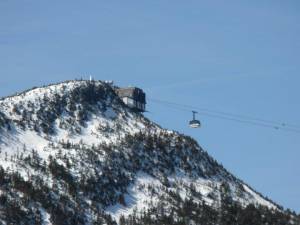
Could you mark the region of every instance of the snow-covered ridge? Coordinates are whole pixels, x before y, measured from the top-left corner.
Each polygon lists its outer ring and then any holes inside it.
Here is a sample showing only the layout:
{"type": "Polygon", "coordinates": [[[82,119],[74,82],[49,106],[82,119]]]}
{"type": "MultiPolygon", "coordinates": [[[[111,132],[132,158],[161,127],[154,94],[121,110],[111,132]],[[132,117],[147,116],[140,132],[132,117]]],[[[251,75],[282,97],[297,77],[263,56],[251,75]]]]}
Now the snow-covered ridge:
{"type": "MultiPolygon", "coordinates": [[[[82,205],[86,221],[91,225],[100,209],[118,219],[122,214],[128,216],[136,209],[146,209],[154,206],[167,196],[177,195],[182,199],[193,197],[195,202],[203,202],[214,208],[219,207],[223,195],[229,196],[233,200],[238,202],[243,206],[250,204],[266,206],[273,209],[277,209],[276,205],[255,192],[248,186],[228,172],[214,160],[192,139],[176,132],[163,129],[139,113],[133,112],[120,101],[109,84],[99,81],[70,81],[31,90],[0,100],[0,111],[7,120],[2,127],[0,122],[0,165],[6,170],[12,172],[18,172],[26,182],[32,182],[50,190],[54,199],[58,199],[62,196],[67,196],[71,202],[82,205]]],[[[50,208],[40,203],[35,207],[40,207],[45,218],[51,221],[50,208]]],[[[24,194],[19,191],[16,197],[21,199],[24,194]]],[[[168,207],[172,207],[173,202],[164,202],[168,207]]]]}
{"type": "MultiPolygon", "coordinates": [[[[85,80],[71,80],[67,81],[51,84],[41,87],[34,87],[30,89],[8,96],[0,98],[0,102],[5,101],[32,100],[36,97],[41,97],[45,94],[63,94],[81,85],[89,83],[91,81],[85,80]]],[[[102,85],[106,82],[98,81],[92,81],[102,85]]]]}
{"type": "MultiPolygon", "coordinates": [[[[0,138],[0,144],[2,151],[6,158],[20,152],[24,146],[30,146],[30,148],[35,149],[44,157],[45,161],[49,155],[45,150],[51,142],[57,143],[63,140],[67,140],[74,145],[82,142],[82,145],[92,146],[105,142],[109,143],[114,142],[117,136],[120,137],[124,134],[105,135],[100,131],[113,130],[116,132],[116,124],[121,121],[126,113],[126,119],[122,125],[122,129],[130,133],[138,132],[145,127],[143,123],[134,121],[134,114],[128,114],[128,109],[123,109],[113,103],[110,95],[105,99],[101,99],[95,103],[96,111],[90,114],[82,126],[77,124],[78,120],[77,116],[71,115],[76,113],[77,108],[82,107],[75,101],[75,108],[73,113],[68,110],[68,104],[70,104],[69,95],[77,88],[83,87],[84,88],[91,84],[91,81],[80,80],[74,80],[33,89],[14,96],[6,97],[0,101],[0,110],[7,118],[11,120],[9,132],[3,132],[0,138]],[[37,131],[34,126],[42,119],[37,115],[37,110],[46,111],[48,106],[43,105],[46,97],[49,102],[54,98],[58,97],[66,97],[66,105],[63,105],[59,115],[53,122],[55,131],[52,135],[46,134],[40,130],[37,131]],[[24,119],[33,124],[29,124],[29,128],[20,127],[12,122],[23,122],[24,119]],[[105,109],[100,108],[104,105],[105,109]],[[68,121],[72,121],[71,125],[68,121]],[[74,130],[78,127],[78,131],[74,130]],[[117,112],[115,107],[118,107],[117,112]],[[30,116],[26,115],[30,113],[30,116]]],[[[106,83],[99,81],[92,81],[93,86],[102,86],[109,87],[106,83]]],[[[7,165],[10,163],[4,163],[1,165],[7,165]]]]}
{"type": "MultiPolygon", "coordinates": [[[[81,86],[86,86],[92,82],[85,80],[69,80],[71,81],[67,81],[46,86],[42,87],[35,87],[33,88],[11,96],[4,97],[0,99],[0,106],[2,110],[2,111],[10,107],[15,104],[20,103],[24,104],[25,105],[29,102],[34,103],[32,104],[37,103],[43,100],[44,97],[52,98],[56,95],[61,96],[67,95],[75,89],[81,86]]],[[[94,85],[101,86],[109,86],[105,83],[100,81],[92,81],[94,85]]]]}

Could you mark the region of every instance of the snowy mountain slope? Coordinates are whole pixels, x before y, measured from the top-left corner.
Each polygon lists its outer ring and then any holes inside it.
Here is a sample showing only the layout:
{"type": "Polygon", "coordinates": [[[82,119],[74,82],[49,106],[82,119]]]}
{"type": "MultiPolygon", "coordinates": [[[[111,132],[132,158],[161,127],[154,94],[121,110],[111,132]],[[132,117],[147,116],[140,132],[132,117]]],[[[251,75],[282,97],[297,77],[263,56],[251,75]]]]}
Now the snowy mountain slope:
{"type": "Polygon", "coordinates": [[[163,129],[150,121],[141,114],[134,112],[127,108],[114,92],[114,87],[104,82],[76,80],[37,88],[0,100],[0,164],[3,168],[0,172],[0,207],[2,197],[6,207],[0,208],[0,220],[3,224],[38,221],[42,224],[114,224],[114,220],[119,221],[123,216],[128,217],[133,214],[141,214],[153,208],[163,208],[166,214],[170,213],[181,201],[192,198],[193,203],[204,204],[216,210],[222,207],[224,199],[236,202],[242,207],[252,204],[265,206],[272,211],[280,211],[279,206],[261,196],[240,180],[236,178],[213,159],[192,139],[176,132],[163,129]],[[18,221],[11,221],[9,206],[18,208],[13,211],[24,216],[18,221]]]}

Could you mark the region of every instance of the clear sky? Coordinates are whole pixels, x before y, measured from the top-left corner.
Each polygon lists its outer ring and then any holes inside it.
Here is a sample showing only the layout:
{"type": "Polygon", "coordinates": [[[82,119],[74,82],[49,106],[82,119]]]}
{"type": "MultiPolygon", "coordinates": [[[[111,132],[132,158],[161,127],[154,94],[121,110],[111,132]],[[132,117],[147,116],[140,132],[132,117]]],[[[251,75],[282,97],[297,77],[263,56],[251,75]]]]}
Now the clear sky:
{"type": "MultiPolygon", "coordinates": [[[[147,93],[147,97],[187,104],[210,109],[253,116],[300,125],[300,85],[300,2],[296,0],[268,0],[237,1],[229,0],[212,1],[192,0],[188,1],[168,0],[150,1],[138,0],[106,1],[102,0],[78,1],[0,0],[0,97],[35,86],[81,77],[88,79],[88,74],[92,74],[96,79],[113,80],[121,86],[134,85],[144,88],[147,93]]],[[[149,101],[147,116],[165,127],[190,135],[199,141],[200,145],[204,148],[230,171],[259,191],[284,206],[300,212],[300,134],[242,124],[199,115],[203,128],[193,130],[187,127],[187,121],[191,118],[191,113],[175,110],[149,101]]]]}

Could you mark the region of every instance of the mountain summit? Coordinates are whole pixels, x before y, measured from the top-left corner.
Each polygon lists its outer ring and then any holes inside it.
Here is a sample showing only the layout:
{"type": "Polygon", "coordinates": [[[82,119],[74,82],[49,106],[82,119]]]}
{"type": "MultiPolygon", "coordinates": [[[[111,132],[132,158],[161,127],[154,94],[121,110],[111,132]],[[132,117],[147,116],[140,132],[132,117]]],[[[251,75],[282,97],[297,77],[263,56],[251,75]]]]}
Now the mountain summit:
{"type": "Polygon", "coordinates": [[[111,83],[96,81],[74,80],[29,90],[0,100],[0,224],[49,224],[58,225],[81,224],[140,224],[203,224],[207,225],[240,224],[300,224],[296,215],[267,199],[230,173],[204,151],[194,139],[176,132],[164,129],[150,121],[139,112],[128,107],[118,95],[118,88],[111,83]]]}

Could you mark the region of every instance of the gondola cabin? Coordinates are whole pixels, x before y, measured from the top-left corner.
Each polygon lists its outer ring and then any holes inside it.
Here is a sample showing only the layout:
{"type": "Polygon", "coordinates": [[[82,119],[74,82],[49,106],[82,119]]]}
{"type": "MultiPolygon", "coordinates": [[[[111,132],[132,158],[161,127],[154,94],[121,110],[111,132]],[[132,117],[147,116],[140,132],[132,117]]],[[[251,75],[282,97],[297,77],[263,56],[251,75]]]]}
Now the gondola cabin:
{"type": "Polygon", "coordinates": [[[130,108],[136,111],[141,112],[145,112],[146,108],[146,95],[143,91],[142,89],[135,87],[129,87],[127,88],[117,88],[116,91],[117,94],[124,103],[125,104],[130,108]]]}
{"type": "Polygon", "coordinates": [[[193,115],[193,119],[189,122],[189,126],[192,128],[199,128],[201,125],[200,121],[196,119],[195,114],[199,112],[193,111],[192,110],[193,115]]]}

